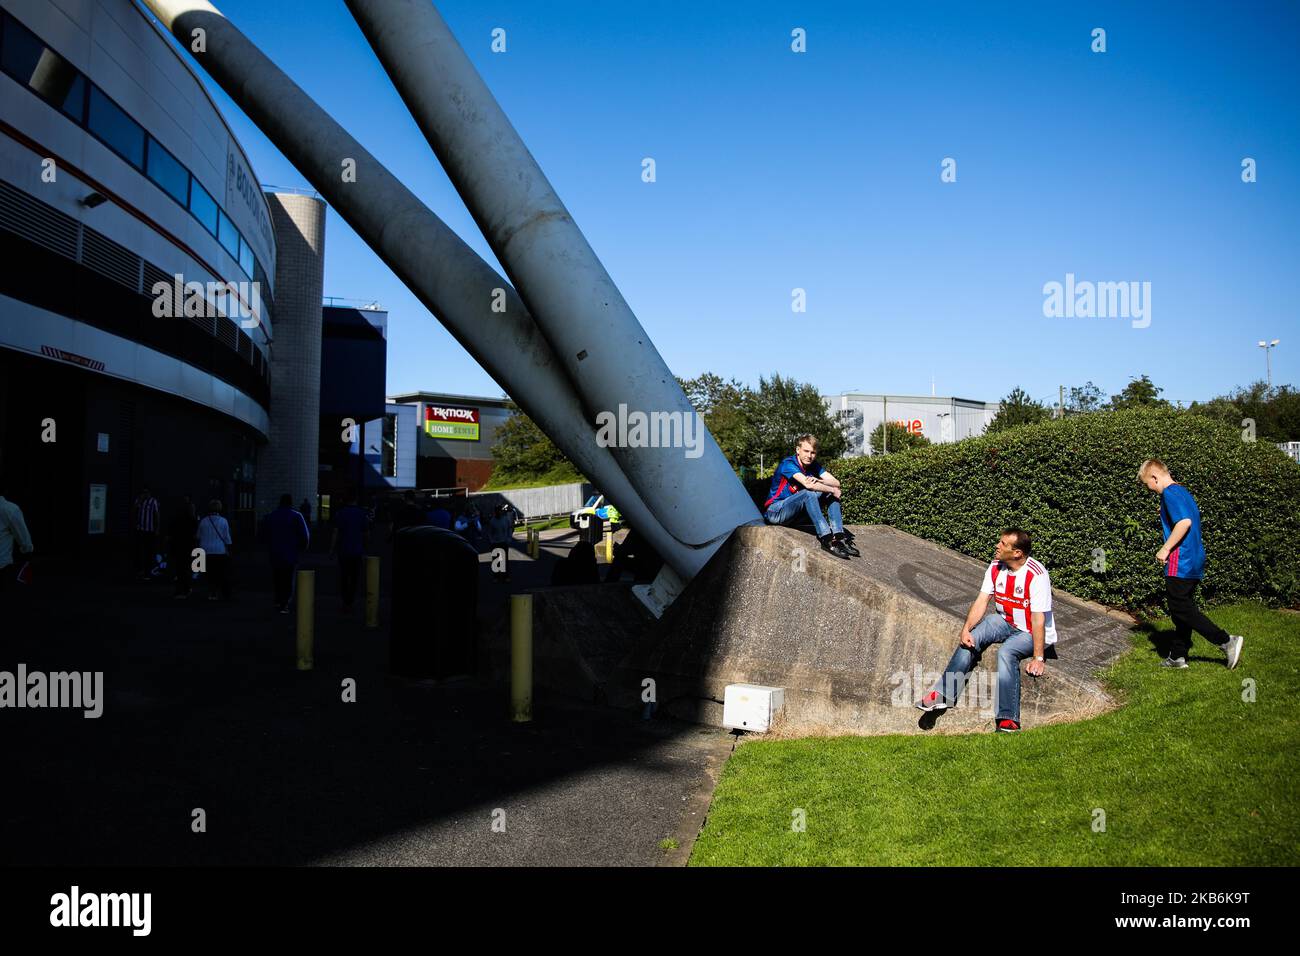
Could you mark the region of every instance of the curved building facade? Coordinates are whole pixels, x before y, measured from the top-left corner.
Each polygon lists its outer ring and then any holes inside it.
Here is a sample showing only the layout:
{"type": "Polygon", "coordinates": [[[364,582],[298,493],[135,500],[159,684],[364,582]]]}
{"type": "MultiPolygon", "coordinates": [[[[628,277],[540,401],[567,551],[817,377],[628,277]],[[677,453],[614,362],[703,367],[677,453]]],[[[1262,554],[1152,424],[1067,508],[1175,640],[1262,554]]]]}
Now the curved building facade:
{"type": "Polygon", "coordinates": [[[274,337],[277,243],[272,210],[241,147],[199,80],[165,36],[131,0],[0,0],[0,338],[0,492],[25,509],[38,553],[109,554],[109,542],[131,533],[133,499],[147,484],[167,512],[180,495],[222,499],[238,534],[251,532],[259,453],[271,434],[271,359],[274,337]]]}

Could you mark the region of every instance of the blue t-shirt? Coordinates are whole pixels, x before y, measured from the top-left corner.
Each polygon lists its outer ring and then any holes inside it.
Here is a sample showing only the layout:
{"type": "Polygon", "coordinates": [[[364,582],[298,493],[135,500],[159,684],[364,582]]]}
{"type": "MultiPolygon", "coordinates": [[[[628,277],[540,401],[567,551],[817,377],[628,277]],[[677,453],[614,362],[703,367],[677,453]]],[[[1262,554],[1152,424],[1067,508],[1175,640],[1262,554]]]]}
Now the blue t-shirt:
{"type": "Polygon", "coordinates": [[[1160,510],[1162,529],[1167,540],[1175,524],[1184,519],[1190,519],[1192,525],[1179,544],[1170,551],[1165,568],[1166,576],[1199,580],[1204,576],[1205,554],[1201,533],[1201,522],[1199,509],[1191,493],[1182,484],[1172,484],[1162,493],[1160,510]]]}
{"type": "Polygon", "coordinates": [[[793,480],[793,476],[797,474],[809,477],[817,477],[824,473],[825,469],[815,458],[807,471],[800,467],[796,456],[792,455],[783,460],[773,474],[768,498],[765,504],[765,508],[793,494],[805,489],[793,480]]]}

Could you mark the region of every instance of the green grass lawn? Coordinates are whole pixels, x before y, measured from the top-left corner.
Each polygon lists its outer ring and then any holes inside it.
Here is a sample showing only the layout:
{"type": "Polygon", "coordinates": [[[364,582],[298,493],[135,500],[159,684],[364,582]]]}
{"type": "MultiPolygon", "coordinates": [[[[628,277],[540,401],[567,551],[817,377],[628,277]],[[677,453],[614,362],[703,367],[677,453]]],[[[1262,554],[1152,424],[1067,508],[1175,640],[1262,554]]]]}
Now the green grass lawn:
{"type": "Polygon", "coordinates": [[[1104,674],[1112,693],[1125,703],[1117,710],[1086,722],[1032,728],[1015,735],[893,736],[746,742],[732,755],[722,774],[705,826],[692,852],[691,865],[1300,865],[1300,724],[1295,707],[1300,687],[1300,616],[1247,603],[1212,608],[1209,613],[1223,628],[1247,636],[1241,663],[1235,671],[1225,669],[1221,652],[1197,636],[1186,671],[1164,671],[1146,633],[1134,634],[1134,648],[1104,674]],[[1255,702],[1243,701],[1246,680],[1254,680],[1255,702]],[[1105,832],[1093,832],[1097,809],[1104,811],[1105,832]],[[804,831],[795,830],[796,810],[803,810],[804,831]]]}
{"type": "Polygon", "coordinates": [[[570,520],[569,516],[562,516],[543,521],[532,521],[520,526],[517,530],[522,537],[525,527],[540,531],[563,529],[569,528],[570,524],[570,520]]]}

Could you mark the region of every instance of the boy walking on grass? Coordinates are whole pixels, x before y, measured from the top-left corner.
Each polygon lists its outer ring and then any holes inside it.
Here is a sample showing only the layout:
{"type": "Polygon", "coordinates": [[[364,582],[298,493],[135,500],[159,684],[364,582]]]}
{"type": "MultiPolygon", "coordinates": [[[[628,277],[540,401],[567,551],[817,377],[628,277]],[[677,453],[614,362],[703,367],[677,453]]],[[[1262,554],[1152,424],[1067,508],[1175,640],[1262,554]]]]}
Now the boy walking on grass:
{"type": "Polygon", "coordinates": [[[1152,458],[1144,461],[1139,469],[1138,480],[1148,488],[1160,495],[1160,517],[1165,540],[1155,557],[1163,564],[1168,609],[1175,626],[1175,635],[1168,656],[1162,663],[1163,667],[1179,669],[1188,667],[1186,658],[1191,646],[1191,635],[1194,630],[1225,651],[1228,669],[1237,667],[1244,642],[1243,636],[1231,636],[1202,613],[1195,603],[1194,594],[1203,576],[1206,558],[1201,535],[1201,521],[1198,506],[1188,489],[1173,480],[1165,464],[1160,459],[1152,458]]]}

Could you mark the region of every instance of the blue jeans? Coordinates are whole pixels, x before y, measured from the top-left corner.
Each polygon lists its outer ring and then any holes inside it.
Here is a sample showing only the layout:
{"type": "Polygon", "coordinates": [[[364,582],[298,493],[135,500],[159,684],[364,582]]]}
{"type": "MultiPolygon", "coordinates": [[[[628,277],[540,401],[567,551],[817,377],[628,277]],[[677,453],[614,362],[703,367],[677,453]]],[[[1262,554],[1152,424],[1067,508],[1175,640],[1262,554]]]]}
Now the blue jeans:
{"type": "Polygon", "coordinates": [[[975,650],[959,645],[955,650],[938,684],[932,689],[940,694],[949,705],[954,705],[965,684],[966,677],[976,664],[981,653],[993,644],[1002,644],[998,652],[997,719],[1008,718],[1020,723],[1020,661],[1033,655],[1033,636],[1008,624],[1002,616],[990,615],[978,623],[971,632],[975,642],[975,650]]]}
{"type": "Polygon", "coordinates": [[[780,525],[792,523],[802,514],[806,513],[811,519],[819,539],[830,533],[843,533],[843,527],[840,501],[827,493],[826,497],[831,500],[826,509],[827,517],[823,517],[820,502],[821,494],[807,490],[802,490],[771,504],[767,509],[764,516],[767,523],[780,525]]]}

